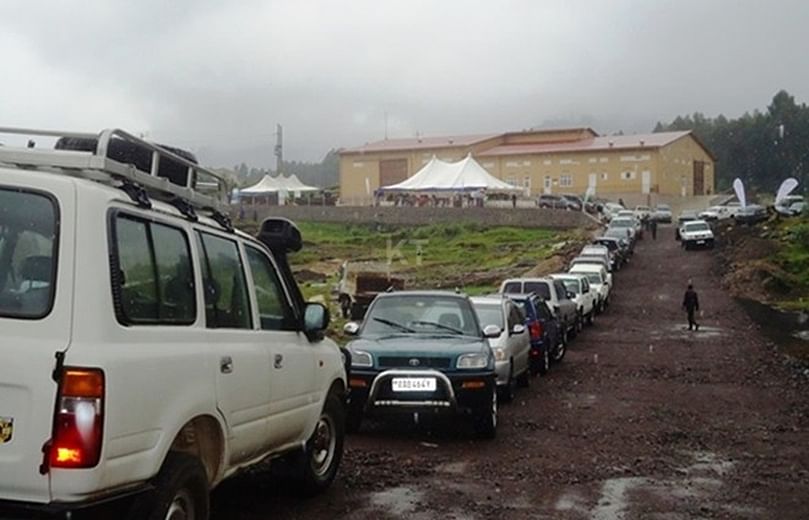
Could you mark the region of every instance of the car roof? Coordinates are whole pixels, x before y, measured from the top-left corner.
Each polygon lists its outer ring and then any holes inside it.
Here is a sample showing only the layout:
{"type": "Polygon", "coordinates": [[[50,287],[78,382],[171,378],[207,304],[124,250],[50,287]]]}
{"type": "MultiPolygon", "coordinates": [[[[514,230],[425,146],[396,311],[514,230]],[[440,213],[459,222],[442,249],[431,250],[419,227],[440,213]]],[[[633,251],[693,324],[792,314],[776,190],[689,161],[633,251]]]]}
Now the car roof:
{"type": "Polygon", "coordinates": [[[684,223],[685,226],[692,226],[696,224],[701,224],[708,225],[708,224],[705,220],[699,219],[690,221],[684,223]]]}
{"type": "Polygon", "coordinates": [[[608,236],[598,236],[592,240],[601,241],[620,242],[619,238],[608,236]]]}
{"type": "Polygon", "coordinates": [[[480,304],[493,305],[502,305],[508,300],[502,295],[488,295],[484,296],[478,296],[470,297],[471,302],[476,305],[480,304]]]}
{"type": "Polygon", "coordinates": [[[568,271],[571,273],[579,272],[588,273],[600,273],[606,270],[603,265],[589,263],[583,263],[575,266],[568,271]]]}
{"type": "Polygon", "coordinates": [[[546,277],[527,277],[523,278],[511,278],[504,280],[503,284],[511,282],[548,282],[551,280],[546,277]]]}
{"type": "Polygon", "coordinates": [[[468,299],[468,296],[464,293],[458,293],[453,291],[439,290],[404,290],[400,291],[384,292],[378,294],[375,298],[385,298],[401,296],[417,296],[426,297],[430,296],[437,297],[453,297],[459,299],[468,299]]]}

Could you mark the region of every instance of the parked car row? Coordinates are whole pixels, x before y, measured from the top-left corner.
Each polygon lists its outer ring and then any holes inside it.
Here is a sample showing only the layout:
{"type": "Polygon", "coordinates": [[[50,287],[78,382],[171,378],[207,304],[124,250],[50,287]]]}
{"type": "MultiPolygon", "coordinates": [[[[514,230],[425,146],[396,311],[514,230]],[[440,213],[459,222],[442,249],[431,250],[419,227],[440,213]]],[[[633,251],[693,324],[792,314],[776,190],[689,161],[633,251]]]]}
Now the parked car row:
{"type": "Polygon", "coordinates": [[[418,417],[440,415],[467,417],[479,437],[490,438],[496,435],[499,405],[513,400],[519,388],[529,386],[534,377],[546,374],[554,364],[562,361],[571,342],[609,306],[614,273],[628,262],[632,254],[627,235],[619,237],[601,236],[584,246],[567,271],[534,278],[515,278],[503,280],[496,294],[469,297],[456,291],[392,291],[377,295],[361,322],[353,321],[346,324],[343,330],[353,338],[346,347],[350,357],[349,393],[346,414],[348,431],[358,431],[367,418],[384,419],[393,415],[418,417]]]}

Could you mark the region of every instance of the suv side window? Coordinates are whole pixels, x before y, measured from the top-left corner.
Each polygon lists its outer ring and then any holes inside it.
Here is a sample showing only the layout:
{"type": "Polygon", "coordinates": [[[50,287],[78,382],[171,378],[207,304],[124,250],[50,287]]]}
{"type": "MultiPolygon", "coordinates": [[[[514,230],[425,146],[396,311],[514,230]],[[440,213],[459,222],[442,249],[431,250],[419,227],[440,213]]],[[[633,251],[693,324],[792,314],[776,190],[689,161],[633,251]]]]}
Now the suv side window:
{"type": "Polygon", "coordinates": [[[567,299],[567,292],[562,281],[554,280],[553,283],[559,300],[567,299]]]}
{"type": "Polygon", "coordinates": [[[280,279],[274,266],[265,254],[252,247],[245,247],[246,255],[253,278],[259,315],[260,326],[261,330],[297,330],[294,315],[285,295],[280,279]]]}
{"type": "Polygon", "coordinates": [[[185,234],[181,229],[120,213],[114,219],[113,290],[118,321],[126,325],[191,325],[196,319],[196,296],[193,269],[191,264],[189,244],[185,234]]]}
{"type": "Polygon", "coordinates": [[[585,293],[589,293],[590,289],[589,282],[587,278],[586,277],[581,279],[582,287],[583,291],[582,289],[583,294],[585,293]]]}
{"type": "Polygon", "coordinates": [[[252,325],[244,268],[237,242],[202,232],[196,232],[201,258],[205,300],[206,327],[213,328],[251,329],[252,325]]]}

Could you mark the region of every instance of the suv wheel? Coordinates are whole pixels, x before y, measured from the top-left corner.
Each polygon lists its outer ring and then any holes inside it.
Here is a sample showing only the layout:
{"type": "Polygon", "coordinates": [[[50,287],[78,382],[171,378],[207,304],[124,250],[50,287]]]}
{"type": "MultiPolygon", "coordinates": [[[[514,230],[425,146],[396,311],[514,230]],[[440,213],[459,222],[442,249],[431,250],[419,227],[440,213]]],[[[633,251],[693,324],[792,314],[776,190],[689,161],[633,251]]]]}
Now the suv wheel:
{"type": "Polygon", "coordinates": [[[550,354],[547,347],[544,347],[542,353],[542,357],[540,362],[538,371],[540,375],[546,375],[550,368],[550,354]]]}
{"type": "Polygon", "coordinates": [[[478,436],[489,439],[493,439],[496,435],[497,421],[498,412],[497,395],[495,387],[491,389],[490,404],[481,408],[473,418],[473,425],[478,436]]]}
{"type": "Polygon", "coordinates": [[[587,321],[590,326],[594,325],[596,310],[594,305],[589,314],[588,313],[587,321]]]}
{"type": "Polygon", "coordinates": [[[298,452],[291,461],[300,481],[302,494],[309,496],[317,494],[327,489],[335,477],[342,457],[345,429],[344,405],[339,397],[332,391],[327,397],[313,434],[307,442],[303,452],[298,452]]]}
{"type": "Polygon", "coordinates": [[[567,342],[559,342],[556,346],[552,359],[553,362],[556,363],[561,362],[565,355],[567,347],[567,342]]]}
{"type": "Polygon", "coordinates": [[[194,456],[178,452],[170,452],[167,457],[160,471],[153,481],[154,493],[144,495],[135,501],[129,514],[130,519],[167,520],[207,520],[209,516],[209,496],[207,475],[201,462],[194,456]]]}

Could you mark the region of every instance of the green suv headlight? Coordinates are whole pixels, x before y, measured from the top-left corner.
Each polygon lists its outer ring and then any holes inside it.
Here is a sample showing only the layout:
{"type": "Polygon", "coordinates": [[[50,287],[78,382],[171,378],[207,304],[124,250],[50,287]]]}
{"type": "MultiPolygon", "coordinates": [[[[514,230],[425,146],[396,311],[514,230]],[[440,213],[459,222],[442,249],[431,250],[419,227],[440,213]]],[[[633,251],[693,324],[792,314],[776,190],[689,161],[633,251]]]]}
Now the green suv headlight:
{"type": "Polygon", "coordinates": [[[351,350],[351,367],[362,367],[367,368],[373,366],[373,358],[371,354],[367,352],[358,350],[351,350]]]}
{"type": "Polygon", "coordinates": [[[471,354],[464,354],[458,357],[456,365],[457,369],[482,369],[487,367],[489,363],[489,355],[480,353],[475,353],[471,354]]]}

